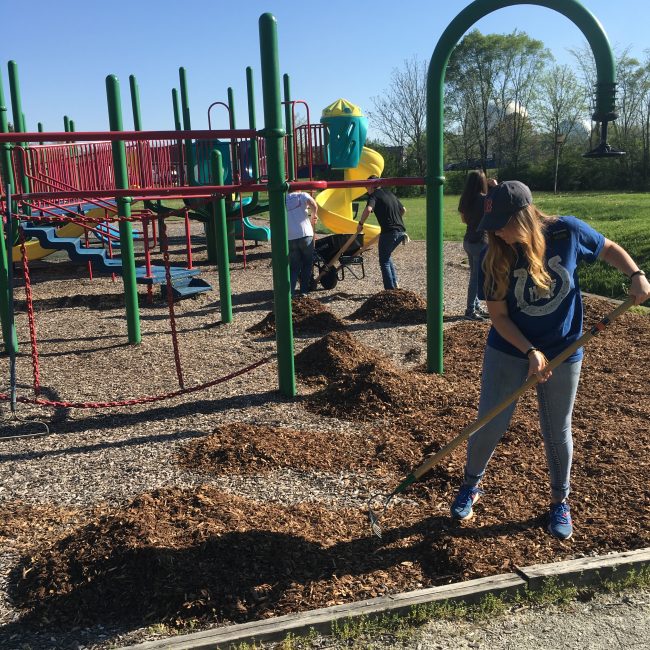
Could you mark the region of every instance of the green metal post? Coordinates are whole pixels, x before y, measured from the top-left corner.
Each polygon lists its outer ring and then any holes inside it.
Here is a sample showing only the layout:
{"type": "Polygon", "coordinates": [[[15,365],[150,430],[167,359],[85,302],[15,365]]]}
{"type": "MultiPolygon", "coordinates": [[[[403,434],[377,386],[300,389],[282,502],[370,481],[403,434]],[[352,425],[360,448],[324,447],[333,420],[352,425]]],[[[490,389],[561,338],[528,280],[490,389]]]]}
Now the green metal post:
{"type": "MultiPolygon", "coordinates": [[[[7,250],[11,248],[8,241],[6,248],[2,239],[3,244],[0,248],[0,319],[5,350],[17,349],[17,338],[11,321],[9,305],[9,257],[7,250]]],[[[9,186],[11,193],[15,185],[11,156],[11,150],[13,146],[10,142],[0,144],[2,170],[4,182],[9,186]]],[[[0,133],[8,133],[8,110],[5,100],[1,74],[0,76],[0,133]]],[[[14,205],[10,207],[14,212],[14,205]]],[[[2,189],[6,191],[8,187],[2,189]]]]}
{"type": "MultiPolygon", "coordinates": [[[[248,105],[249,127],[252,130],[256,130],[256,116],[255,107],[254,84],[252,67],[246,67],[247,93],[248,105]]],[[[258,145],[257,138],[252,138],[250,151],[253,182],[258,182],[259,178],[258,153],[258,145]]]]}
{"type": "Polygon", "coordinates": [[[594,16],[576,0],[475,0],[456,16],[442,34],[435,48],[429,65],[427,83],[427,137],[426,218],[427,244],[427,368],[429,372],[443,373],[443,245],[442,234],[443,214],[444,80],[447,63],[456,44],[474,23],[493,11],[506,7],[523,4],[539,5],[554,10],[570,19],[583,33],[590,45],[595,57],[598,77],[596,111],[593,119],[613,119],[615,108],[615,96],[616,76],[614,55],[602,26],[594,16]]]}
{"type": "MultiPolygon", "coordinates": [[[[220,306],[222,322],[229,323],[233,321],[228,249],[226,211],[225,198],[221,196],[213,201],[213,225],[216,235],[217,261],[220,291],[220,306]]],[[[212,183],[218,185],[224,185],[224,177],[221,151],[215,149],[211,153],[211,161],[212,183]]]]}
{"type": "MultiPolygon", "coordinates": [[[[42,123],[40,122],[38,122],[37,127],[39,133],[40,133],[44,132],[44,128],[42,123]]],[[[38,144],[42,145],[45,143],[42,141],[38,144]]]]}
{"type": "Polygon", "coordinates": [[[69,131],[72,133],[76,132],[75,131],[75,124],[74,120],[70,119],[69,122],[69,131]]]}
{"type": "MultiPolygon", "coordinates": [[[[15,61],[9,61],[8,66],[8,73],[12,106],[12,111],[14,123],[14,128],[16,132],[26,132],[24,116],[22,105],[17,65],[15,61]]],[[[22,190],[25,194],[30,192],[30,183],[28,175],[28,170],[23,167],[22,163],[19,163],[21,177],[22,179],[22,190]]],[[[26,215],[31,215],[31,208],[25,204],[23,209],[26,215]]],[[[25,143],[19,143],[26,150],[28,145],[25,143]]]]}
{"type": "MultiPolygon", "coordinates": [[[[187,78],[185,68],[181,67],[179,70],[180,83],[183,126],[183,130],[191,130],[191,123],[189,103],[187,78]]],[[[185,140],[185,151],[187,170],[186,175],[189,186],[195,186],[197,182],[195,171],[195,157],[193,144],[191,138],[185,140]]]]}
{"type": "Polygon", "coordinates": [[[279,389],[285,396],[295,396],[296,392],[293,347],[292,318],[289,269],[285,171],[283,145],[284,132],[282,128],[279,61],[277,43],[277,25],[275,17],[269,13],[264,13],[259,20],[261,62],[265,127],[263,133],[265,138],[268,170],[268,187],[271,229],[273,234],[271,241],[275,308],[279,389]]]}
{"type": "MultiPolygon", "coordinates": [[[[181,116],[178,92],[176,88],[172,88],[172,100],[174,116],[174,128],[178,131],[182,130],[181,116]]],[[[177,141],[180,166],[179,171],[179,182],[182,187],[185,183],[185,177],[183,163],[183,144],[181,140],[177,141]]]]}
{"type": "Polygon", "coordinates": [[[175,130],[182,130],[182,125],[181,121],[179,100],[177,88],[172,88],[172,99],[174,116],[174,120],[175,130]]]}
{"type": "Polygon", "coordinates": [[[69,131],[70,133],[70,121],[68,116],[66,115],[65,114],[63,118],[64,126],[64,132],[68,133],[69,131]]]}
{"type": "Polygon", "coordinates": [[[130,75],[129,78],[130,90],[132,109],[134,128],[135,131],[141,131],[142,127],[139,92],[137,81],[134,75],[130,75]]]}
{"type": "MultiPolygon", "coordinates": [[[[234,93],[232,87],[228,87],[227,90],[229,112],[229,128],[233,130],[236,129],[236,111],[234,99],[234,93]]],[[[239,175],[239,171],[236,145],[235,141],[231,138],[231,159],[232,179],[234,184],[235,178],[239,175]]]]}
{"type": "Polygon", "coordinates": [[[293,108],[291,103],[290,80],[289,75],[285,73],[283,76],[284,90],[284,101],[286,133],[287,160],[288,164],[287,172],[289,180],[295,180],[296,175],[294,149],[294,136],[293,113],[293,108]]]}
{"type": "MultiPolygon", "coordinates": [[[[139,92],[139,87],[136,79],[134,75],[129,76],[130,91],[133,119],[134,131],[142,131],[142,126],[139,92]]],[[[138,141],[136,144],[138,166],[141,182],[145,183],[148,177],[148,170],[146,169],[144,152],[145,142],[138,141]]]]}
{"type": "MultiPolygon", "coordinates": [[[[229,258],[232,263],[236,260],[237,223],[235,220],[228,220],[228,236],[229,258]]],[[[231,179],[234,184],[239,179],[239,171],[236,143],[231,139],[230,153],[231,163],[231,179]]],[[[227,88],[229,124],[229,129],[236,129],[236,112],[234,100],[234,95],[232,87],[227,88]]],[[[239,200],[242,199],[241,194],[239,194],[239,200]]]]}
{"type": "MultiPolygon", "coordinates": [[[[249,127],[252,130],[256,130],[256,120],[253,73],[252,69],[249,65],[246,69],[247,93],[248,105],[249,127]]],[[[249,155],[251,159],[251,173],[253,182],[259,182],[258,145],[257,137],[253,137],[250,144],[249,155]]],[[[249,205],[249,210],[258,205],[259,196],[259,192],[254,192],[252,196],[252,201],[249,205]]]]}
{"type": "MultiPolygon", "coordinates": [[[[141,337],[139,311],[132,227],[130,221],[120,221],[119,225],[122,272],[125,294],[128,336],[130,344],[141,343],[141,337]]],[[[111,131],[123,131],[119,81],[115,75],[107,75],[106,84],[110,127],[111,131]]],[[[128,189],[128,175],[124,142],[120,140],[112,143],[113,163],[116,189],[128,189]]],[[[117,198],[118,217],[131,217],[131,198],[117,198]]]]}

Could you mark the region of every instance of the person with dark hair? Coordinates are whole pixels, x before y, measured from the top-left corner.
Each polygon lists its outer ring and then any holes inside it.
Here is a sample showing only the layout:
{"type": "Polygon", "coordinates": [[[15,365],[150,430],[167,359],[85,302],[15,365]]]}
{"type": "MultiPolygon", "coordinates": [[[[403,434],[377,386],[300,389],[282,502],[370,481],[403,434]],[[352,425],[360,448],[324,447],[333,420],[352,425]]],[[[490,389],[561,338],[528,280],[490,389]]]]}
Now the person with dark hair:
{"type": "MultiPolygon", "coordinates": [[[[367,204],[358,223],[357,233],[362,233],[363,225],[370,214],[374,213],[381,229],[378,246],[379,262],[383,281],[384,289],[392,289],[399,288],[397,272],[391,256],[398,244],[408,242],[408,237],[403,219],[406,209],[393,193],[384,188],[370,186],[366,188],[369,196],[367,204]]],[[[379,179],[377,175],[370,175],[367,180],[379,179]]]]}
{"type": "MultiPolygon", "coordinates": [[[[548,530],[554,537],[564,540],[572,536],[573,528],[568,499],[573,448],[571,424],[583,353],[581,347],[550,373],[547,358],[554,358],[582,335],[583,309],[578,277],[578,263],[601,260],[624,274],[630,281],[629,293],[638,305],[650,298],[650,285],[644,273],[622,247],[606,238],[586,223],[572,216],[551,217],[542,213],[534,204],[529,187],[518,181],[506,181],[494,188],[485,199],[484,215],[477,228],[488,232],[488,242],[479,271],[479,294],[484,295],[492,323],[484,354],[479,405],[479,419],[519,388],[527,378],[536,375],[540,423],[550,475],[550,504],[548,530]]],[[[506,408],[469,438],[463,483],[451,506],[452,518],[466,520],[472,517],[474,504],[483,493],[478,486],[496,446],[508,427],[517,402],[506,408]]]]}
{"type": "MultiPolygon", "coordinates": [[[[478,273],[481,253],[487,241],[487,236],[485,232],[477,229],[478,225],[483,215],[483,206],[485,197],[488,191],[488,180],[484,172],[480,169],[470,171],[467,176],[464,188],[459,201],[458,208],[462,222],[466,225],[466,229],[463,240],[463,249],[467,253],[470,272],[465,313],[465,319],[482,321],[487,319],[488,313],[481,308],[478,296],[478,273]]],[[[491,179],[492,183],[497,183],[491,179]]]]}

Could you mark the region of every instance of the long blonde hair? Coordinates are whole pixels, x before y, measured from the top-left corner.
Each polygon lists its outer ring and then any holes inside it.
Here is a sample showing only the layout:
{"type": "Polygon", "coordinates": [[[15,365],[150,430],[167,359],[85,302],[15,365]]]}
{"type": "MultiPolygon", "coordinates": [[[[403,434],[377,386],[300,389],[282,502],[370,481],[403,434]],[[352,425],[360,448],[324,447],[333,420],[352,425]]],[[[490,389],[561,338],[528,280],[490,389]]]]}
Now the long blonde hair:
{"type": "MultiPolygon", "coordinates": [[[[545,231],[548,224],[558,218],[543,213],[534,205],[529,205],[514,214],[511,220],[516,226],[519,232],[519,244],[523,250],[524,255],[528,262],[528,273],[532,281],[542,294],[548,294],[551,287],[551,277],[546,268],[546,250],[545,231]]],[[[511,271],[517,260],[517,254],[515,246],[506,243],[493,232],[488,230],[488,248],[483,261],[483,270],[485,274],[484,289],[487,300],[503,300],[509,287],[511,271]]]]}

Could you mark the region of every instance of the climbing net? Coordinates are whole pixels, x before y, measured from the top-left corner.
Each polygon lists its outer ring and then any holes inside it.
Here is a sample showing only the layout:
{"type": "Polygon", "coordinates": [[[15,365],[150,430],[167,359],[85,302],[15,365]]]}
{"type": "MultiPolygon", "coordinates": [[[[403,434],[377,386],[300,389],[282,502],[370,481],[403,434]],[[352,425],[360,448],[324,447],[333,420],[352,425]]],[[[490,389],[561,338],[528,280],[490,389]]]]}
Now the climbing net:
{"type": "MultiPolygon", "coordinates": [[[[147,395],[120,400],[90,401],[51,400],[41,397],[41,384],[38,339],[33,298],[32,283],[25,235],[22,228],[18,229],[21,259],[22,276],[24,280],[27,316],[31,349],[32,381],[34,397],[14,396],[16,402],[44,407],[86,409],[96,409],[124,407],[163,401],[191,393],[202,391],[250,372],[272,360],[273,354],[219,378],[193,386],[185,386],[179,348],[170,260],[169,241],[167,233],[166,218],[186,215],[186,210],[168,210],[164,216],[156,215],[160,228],[160,244],[165,268],[166,294],[175,367],[179,388],[155,395],[147,395]]],[[[32,215],[22,217],[26,220],[65,224],[71,223],[84,224],[106,223],[108,221],[120,221],[143,222],[152,218],[153,214],[145,210],[139,214],[131,217],[109,216],[102,218],[87,217],[83,215],[63,216],[53,214],[38,216],[32,215]]],[[[12,394],[0,392],[0,401],[12,401],[12,394]]]]}

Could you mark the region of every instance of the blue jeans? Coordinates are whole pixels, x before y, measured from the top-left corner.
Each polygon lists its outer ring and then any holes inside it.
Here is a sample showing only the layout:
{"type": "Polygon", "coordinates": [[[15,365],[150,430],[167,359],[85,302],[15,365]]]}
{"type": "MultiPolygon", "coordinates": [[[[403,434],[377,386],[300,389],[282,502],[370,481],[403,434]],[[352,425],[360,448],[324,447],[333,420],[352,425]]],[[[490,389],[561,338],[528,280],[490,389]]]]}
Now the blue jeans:
{"type": "MultiPolygon", "coordinates": [[[[582,361],[572,363],[564,363],[554,370],[551,378],[546,382],[537,385],[540,424],[544,442],[550,477],[551,497],[553,501],[560,501],[567,497],[570,491],[570,475],[573,451],[571,424],[573,407],[577,390],[582,361]]],[[[521,359],[488,346],[485,350],[481,384],[481,393],[479,405],[479,419],[525,382],[529,364],[527,359],[521,359]]],[[[508,427],[516,405],[515,401],[469,438],[464,480],[465,485],[476,486],[482,478],[488,463],[499,441],[508,427]]]]}
{"type": "Polygon", "coordinates": [[[290,280],[291,292],[293,297],[296,293],[296,287],[298,279],[300,279],[301,294],[309,293],[312,279],[313,259],[313,237],[309,236],[288,241],[289,247],[290,280]]]}
{"type": "Polygon", "coordinates": [[[384,289],[395,289],[398,285],[398,278],[395,266],[391,258],[392,253],[397,246],[406,238],[406,233],[402,231],[389,231],[380,233],[378,246],[379,262],[383,281],[384,289]]]}
{"type": "Polygon", "coordinates": [[[467,299],[465,315],[470,316],[478,310],[480,305],[478,297],[478,277],[480,261],[480,255],[485,245],[483,241],[475,243],[464,240],[463,245],[464,251],[467,252],[470,271],[470,275],[467,293],[467,299]]]}

